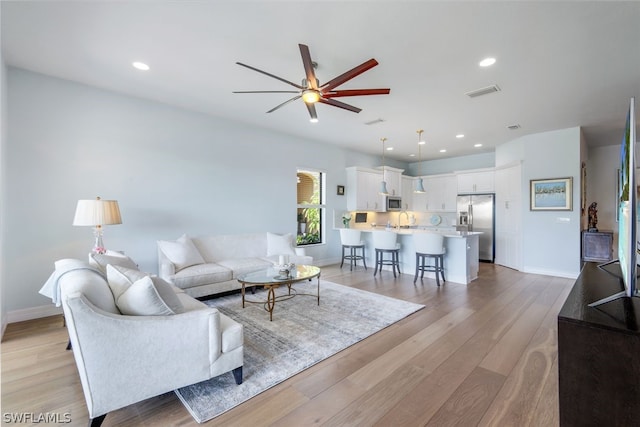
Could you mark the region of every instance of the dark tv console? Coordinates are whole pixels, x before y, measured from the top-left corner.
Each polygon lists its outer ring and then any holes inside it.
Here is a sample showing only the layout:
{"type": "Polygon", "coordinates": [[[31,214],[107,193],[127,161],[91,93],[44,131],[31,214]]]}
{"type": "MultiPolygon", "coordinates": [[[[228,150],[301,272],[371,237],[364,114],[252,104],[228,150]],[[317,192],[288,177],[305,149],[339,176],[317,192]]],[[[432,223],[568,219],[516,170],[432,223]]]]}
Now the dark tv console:
{"type": "Polygon", "coordinates": [[[558,316],[558,353],[560,426],[630,426],[639,424],[638,403],[640,399],[640,298],[623,298],[595,307],[587,305],[624,289],[622,282],[616,275],[620,275],[619,265],[612,264],[603,269],[598,268],[596,263],[586,263],[558,316]]]}

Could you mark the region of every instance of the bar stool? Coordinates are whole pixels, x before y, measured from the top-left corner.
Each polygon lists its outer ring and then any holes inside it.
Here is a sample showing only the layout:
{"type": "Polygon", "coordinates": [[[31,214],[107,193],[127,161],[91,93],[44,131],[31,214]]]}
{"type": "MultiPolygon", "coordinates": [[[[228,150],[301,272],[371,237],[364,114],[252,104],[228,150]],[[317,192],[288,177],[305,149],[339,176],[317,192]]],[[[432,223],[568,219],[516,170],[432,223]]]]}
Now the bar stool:
{"type": "Polygon", "coordinates": [[[340,229],[340,235],[342,247],[342,254],[341,269],[345,259],[350,261],[350,270],[352,271],[354,266],[356,265],[357,260],[362,260],[366,271],[367,268],[365,254],[365,245],[361,238],[361,230],[345,229],[340,229]],[[356,254],[358,249],[361,249],[361,255],[356,254]],[[346,250],[348,250],[349,254],[345,254],[346,250]]]}
{"type": "Polygon", "coordinates": [[[376,267],[374,273],[374,278],[379,270],[382,271],[383,265],[391,265],[393,272],[395,278],[396,276],[396,268],[399,274],[401,274],[398,256],[401,245],[397,241],[397,235],[395,232],[387,231],[373,231],[373,242],[375,250],[376,260],[376,267]],[[391,255],[391,259],[384,259],[384,254],[387,253],[391,255]]]}
{"type": "Polygon", "coordinates": [[[417,280],[419,271],[422,279],[425,271],[434,272],[437,284],[437,286],[441,286],[438,273],[442,276],[442,281],[445,282],[443,258],[445,253],[444,242],[444,236],[437,233],[417,233],[413,235],[413,240],[416,252],[416,269],[415,271],[414,284],[417,280]],[[426,259],[434,259],[434,265],[426,265],[426,259]]]}

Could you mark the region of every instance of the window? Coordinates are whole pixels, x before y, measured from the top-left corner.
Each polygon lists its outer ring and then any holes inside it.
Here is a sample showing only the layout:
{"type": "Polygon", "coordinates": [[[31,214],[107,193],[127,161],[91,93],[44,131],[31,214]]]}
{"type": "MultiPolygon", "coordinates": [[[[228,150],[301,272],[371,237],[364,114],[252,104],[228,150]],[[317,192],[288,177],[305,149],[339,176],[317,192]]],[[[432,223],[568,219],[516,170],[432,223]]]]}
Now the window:
{"type": "Polygon", "coordinates": [[[323,243],[323,227],[325,215],[325,195],[324,186],[325,174],[321,172],[308,170],[302,170],[298,169],[297,174],[297,245],[304,245],[323,243]]]}

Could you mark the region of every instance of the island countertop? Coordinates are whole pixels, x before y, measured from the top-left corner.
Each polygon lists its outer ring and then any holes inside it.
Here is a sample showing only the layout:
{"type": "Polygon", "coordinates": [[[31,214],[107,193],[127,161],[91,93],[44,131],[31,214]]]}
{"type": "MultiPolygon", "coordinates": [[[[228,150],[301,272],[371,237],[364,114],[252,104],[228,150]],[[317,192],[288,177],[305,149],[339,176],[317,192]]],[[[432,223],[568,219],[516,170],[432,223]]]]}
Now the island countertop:
{"type": "MultiPolygon", "coordinates": [[[[415,271],[415,249],[412,236],[419,233],[436,233],[444,235],[444,243],[446,251],[444,258],[445,274],[446,281],[464,284],[468,284],[478,277],[479,263],[479,236],[483,232],[471,232],[447,230],[440,230],[417,228],[392,228],[388,230],[384,227],[356,227],[352,228],[362,232],[362,239],[365,243],[367,264],[375,267],[375,255],[372,231],[392,231],[398,235],[398,240],[401,244],[399,258],[402,273],[414,275],[415,271]]],[[[436,277],[430,272],[426,272],[425,277],[436,277]]],[[[383,274],[389,274],[386,270],[383,274]]]]}

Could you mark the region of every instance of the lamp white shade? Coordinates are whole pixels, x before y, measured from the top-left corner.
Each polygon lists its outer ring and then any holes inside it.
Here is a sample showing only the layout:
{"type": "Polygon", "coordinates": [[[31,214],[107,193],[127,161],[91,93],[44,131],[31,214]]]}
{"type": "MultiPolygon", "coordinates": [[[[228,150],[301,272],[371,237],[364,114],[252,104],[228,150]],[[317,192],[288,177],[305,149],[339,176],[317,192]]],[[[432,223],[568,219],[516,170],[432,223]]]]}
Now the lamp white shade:
{"type": "Polygon", "coordinates": [[[95,226],[121,224],[122,222],[118,202],[115,200],[103,200],[99,198],[93,200],[79,200],[77,204],[76,210],[73,222],[73,226],[95,226]]]}

